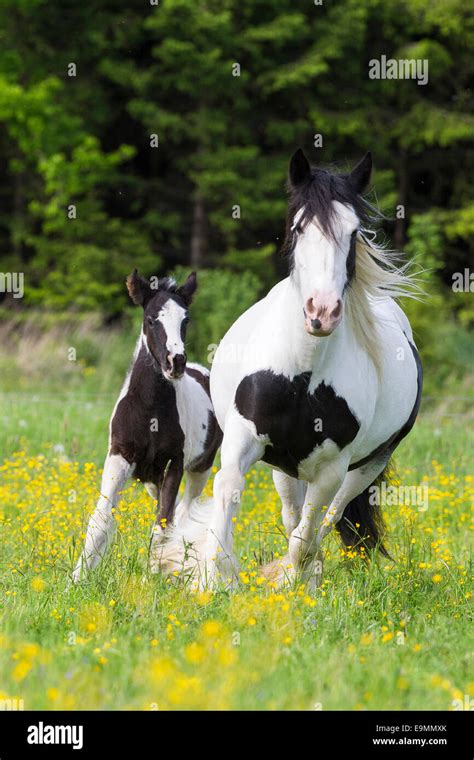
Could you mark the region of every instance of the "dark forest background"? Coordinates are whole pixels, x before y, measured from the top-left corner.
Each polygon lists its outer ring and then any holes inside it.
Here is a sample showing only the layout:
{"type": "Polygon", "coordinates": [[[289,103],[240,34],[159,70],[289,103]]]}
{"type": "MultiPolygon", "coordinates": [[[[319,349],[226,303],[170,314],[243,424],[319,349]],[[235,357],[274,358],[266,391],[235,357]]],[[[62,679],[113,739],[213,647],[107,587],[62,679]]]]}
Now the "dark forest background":
{"type": "Polygon", "coordinates": [[[95,328],[121,323],[131,312],[124,286],[125,275],[136,265],[145,274],[198,271],[202,289],[195,308],[194,353],[202,359],[208,344],[217,341],[232,320],[286,272],[279,252],[285,222],[287,165],[291,153],[301,145],[314,163],[336,163],[344,172],[369,149],[376,163],[369,195],[387,217],[381,230],[386,240],[428,270],[424,276],[427,302],[407,306],[428,365],[433,367],[439,382],[462,375],[473,354],[468,331],[474,320],[471,292],[452,292],[452,275],[473,265],[474,204],[470,188],[474,174],[473,57],[474,19],[462,0],[367,0],[324,0],[322,5],[294,0],[144,0],[0,0],[0,270],[25,273],[24,299],[1,293],[0,317],[17,326],[39,309],[47,322],[65,314],[94,315],[95,328]],[[369,79],[369,60],[381,57],[429,61],[429,82],[425,87],[412,80],[369,79]],[[322,145],[315,148],[315,135],[322,136],[322,145]]]}

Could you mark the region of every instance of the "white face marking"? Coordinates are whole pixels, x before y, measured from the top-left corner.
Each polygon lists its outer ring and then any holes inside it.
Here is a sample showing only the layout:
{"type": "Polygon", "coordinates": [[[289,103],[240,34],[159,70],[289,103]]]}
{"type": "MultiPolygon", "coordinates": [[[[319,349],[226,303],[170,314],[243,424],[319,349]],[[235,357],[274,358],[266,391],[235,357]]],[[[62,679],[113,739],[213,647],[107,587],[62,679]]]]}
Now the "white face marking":
{"type": "Polygon", "coordinates": [[[167,338],[166,347],[171,356],[185,354],[184,344],[181,335],[181,326],[183,321],[186,316],[186,310],[171,299],[168,299],[160,310],[155,320],[161,322],[165,331],[167,338]]]}
{"type": "Polygon", "coordinates": [[[147,339],[142,327],[142,330],[140,336],[139,341],[141,344],[145,349],[148,354],[150,354],[150,350],[149,348],[147,339]]]}
{"type": "MultiPolygon", "coordinates": [[[[316,294],[332,294],[341,299],[346,279],[346,261],[350,246],[351,235],[358,226],[358,218],[354,211],[337,201],[333,201],[335,213],[335,227],[337,242],[326,238],[318,226],[316,220],[308,224],[304,230],[299,234],[294,251],[294,278],[299,288],[304,303],[316,294]]],[[[302,209],[295,216],[292,229],[295,229],[302,214],[302,209]]]]}

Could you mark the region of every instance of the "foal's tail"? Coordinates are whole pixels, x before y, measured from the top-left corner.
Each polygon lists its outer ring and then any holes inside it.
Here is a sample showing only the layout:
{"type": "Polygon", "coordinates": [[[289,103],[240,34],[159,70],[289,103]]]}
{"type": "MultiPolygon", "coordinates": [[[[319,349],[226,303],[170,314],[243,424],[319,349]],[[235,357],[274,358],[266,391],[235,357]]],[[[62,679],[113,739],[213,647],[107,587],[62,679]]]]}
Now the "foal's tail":
{"type": "Polygon", "coordinates": [[[370,486],[348,503],[340,520],[336,525],[344,545],[355,550],[360,554],[363,546],[366,550],[378,549],[386,557],[392,560],[382,541],[385,534],[385,526],[379,498],[380,491],[379,487],[382,481],[389,479],[391,474],[390,463],[383,470],[370,486]]]}

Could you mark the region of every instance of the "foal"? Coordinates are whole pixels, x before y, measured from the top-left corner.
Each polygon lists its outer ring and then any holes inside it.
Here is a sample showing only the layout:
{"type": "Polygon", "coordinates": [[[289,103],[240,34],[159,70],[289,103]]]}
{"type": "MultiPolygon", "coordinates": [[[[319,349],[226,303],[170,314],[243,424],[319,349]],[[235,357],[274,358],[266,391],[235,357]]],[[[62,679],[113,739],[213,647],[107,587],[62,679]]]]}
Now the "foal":
{"type": "Polygon", "coordinates": [[[165,529],[173,523],[176,502],[183,471],[187,472],[186,486],[182,500],[176,509],[176,522],[185,519],[193,500],[199,497],[207,481],[216,452],[221,442],[222,434],[216,420],[210,398],[208,370],[196,364],[187,364],[184,342],[188,318],[188,310],[197,287],[196,274],[192,273],[181,288],[169,278],[159,279],[155,288],[135,270],[127,279],[127,287],[132,301],[144,309],[143,326],[135,350],[132,363],[111,417],[108,454],[104,466],[100,498],[88,524],[85,546],[74,571],[74,580],[78,581],[86,570],[92,570],[104,556],[114,531],[113,509],[126,482],[132,476],[142,481],[150,495],[157,501],[157,511],[150,552],[150,567],[153,573],[160,569],[159,548],[165,537],[165,529]]]}

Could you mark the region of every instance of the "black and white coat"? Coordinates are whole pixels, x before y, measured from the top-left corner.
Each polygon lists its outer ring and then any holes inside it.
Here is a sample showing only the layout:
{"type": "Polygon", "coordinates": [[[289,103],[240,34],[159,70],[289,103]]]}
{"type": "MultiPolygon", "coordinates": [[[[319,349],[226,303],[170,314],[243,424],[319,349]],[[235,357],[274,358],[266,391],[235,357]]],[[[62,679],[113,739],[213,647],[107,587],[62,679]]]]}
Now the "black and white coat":
{"type": "Polygon", "coordinates": [[[133,477],[143,482],[148,492],[158,504],[150,554],[151,571],[159,570],[159,547],[166,535],[166,529],[185,518],[193,501],[199,497],[208,479],[214,458],[222,438],[210,398],[208,370],[197,364],[187,363],[184,343],[190,303],[197,286],[195,274],[191,275],[181,289],[170,279],[158,280],[155,288],[135,271],[126,281],[132,301],[144,307],[144,320],[131,365],[115,406],[110,422],[108,454],[105,461],[99,500],[89,522],[84,549],[73,573],[76,581],[98,564],[106,551],[114,532],[113,509],[117,506],[120,493],[128,479],[133,477]],[[175,509],[183,473],[186,471],[186,484],[182,500],[175,509]]]}
{"type": "Polygon", "coordinates": [[[336,175],[310,165],[300,149],[290,162],[290,200],[286,246],[291,272],[262,299],[238,318],[221,341],[211,369],[211,394],[219,424],[224,432],[220,468],[214,482],[214,502],[205,551],[206,583],[231,582],[238,577],[238,566],[233,551],[233,520],[240,502],[246,471],[260,459],[274,468],[274,482],[282,502],[282,516],[288,539],[288,556],[276,566],[265,569],[279,584],[297,579],[313,586],[320,582],[322,566],[320,547],[325,536],[336,524],[347,547],[382,548],[381,509],[376,490],[392,452],[414,424],[421,400],[422,370],[408,319],[396,302],[397,296],[417,294],[411,276],[384,250],[367,240],[368,208],[361,195],[370,178],[371,158],[368,153],[349,175],[336,175]],[[246,348],[236,356],[235,346],[246,348]]]}

